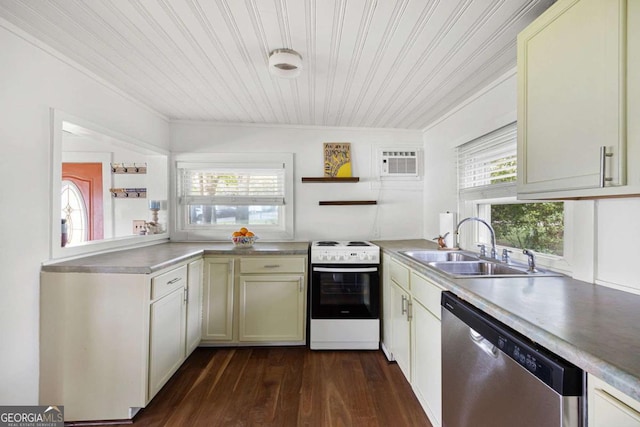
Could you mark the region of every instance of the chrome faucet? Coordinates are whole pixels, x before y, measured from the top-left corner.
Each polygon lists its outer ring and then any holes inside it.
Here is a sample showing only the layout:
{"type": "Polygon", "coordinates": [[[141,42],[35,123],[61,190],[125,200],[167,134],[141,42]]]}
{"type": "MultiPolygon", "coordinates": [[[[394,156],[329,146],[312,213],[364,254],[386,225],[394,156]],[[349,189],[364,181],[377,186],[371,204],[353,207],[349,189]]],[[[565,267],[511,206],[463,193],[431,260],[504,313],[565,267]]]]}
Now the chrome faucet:
{"type": "Polygon", "coordinates": [[[532,251],[524,248],[523,252],[528,258],[528,267],[529,265],[528,272],[533,273],[534,273],[538,272],[537,268],[536,268],[535,255],[536,254],[532,251]]]}
{"type": "Polygon", "coordinates": [[[455,233],[456,235],[456,240],[458,240],[459,230],[460,226],[467,221],[472,220],[477,221],[485,225],[489,229],[491,237],[491,246],[492,244],[491,253],[491,258],[497,258],[496,240],[495,236],[495,232],[493,228],[489,223],[482,219],[478,217],[467,217],[460,221],[457,225],[455,233]]]}

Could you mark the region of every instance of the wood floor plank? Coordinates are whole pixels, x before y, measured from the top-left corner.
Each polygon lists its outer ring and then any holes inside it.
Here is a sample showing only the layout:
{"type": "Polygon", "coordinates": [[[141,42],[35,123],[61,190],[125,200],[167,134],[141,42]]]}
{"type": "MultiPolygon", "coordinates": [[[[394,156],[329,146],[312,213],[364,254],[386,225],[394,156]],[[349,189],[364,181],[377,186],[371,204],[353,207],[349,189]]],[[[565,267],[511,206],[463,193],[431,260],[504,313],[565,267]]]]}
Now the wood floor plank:
{"type": "Polygon", "coordinates": [[[216,426],[279,426],[340,427],[431,426],[409,385],[395,363],[388,363],[381,351],[312,351],[304,347],[258,347],[254,348],[198,348],[152,401],[134,420],[133,427],[216,426]]]}

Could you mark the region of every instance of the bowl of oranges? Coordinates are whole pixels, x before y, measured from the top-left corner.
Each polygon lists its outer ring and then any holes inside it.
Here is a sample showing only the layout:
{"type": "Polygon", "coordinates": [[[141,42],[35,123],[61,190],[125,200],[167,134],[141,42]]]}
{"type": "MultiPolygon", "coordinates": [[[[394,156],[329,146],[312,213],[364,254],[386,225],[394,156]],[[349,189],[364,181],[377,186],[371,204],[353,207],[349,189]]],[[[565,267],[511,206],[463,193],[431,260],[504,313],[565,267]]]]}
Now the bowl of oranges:
{"type": "Polygon", "coordinates": [[[251,247],[255,242],[258,237],[252,232],[245,227],[241,227],[238,231],[233,232],[231,238],[233,242],[236,247],[251,247]]]}

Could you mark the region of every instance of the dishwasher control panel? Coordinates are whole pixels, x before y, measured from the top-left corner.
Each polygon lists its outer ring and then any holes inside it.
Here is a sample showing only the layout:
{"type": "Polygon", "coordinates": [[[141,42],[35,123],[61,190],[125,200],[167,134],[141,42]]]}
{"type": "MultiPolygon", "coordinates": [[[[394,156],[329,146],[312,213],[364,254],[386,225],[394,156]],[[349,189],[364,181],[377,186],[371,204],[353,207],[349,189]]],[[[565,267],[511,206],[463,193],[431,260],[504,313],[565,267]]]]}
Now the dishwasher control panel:
{"type": "Polygon", "coordinates": [[[539,357],[539,353],[530,348],[531,345],[524,344],[512,336],[508,337],[500,334],[498,330],[496,346],[504,353],[522,366],[544,382],[547,383],[551,380],[551,372],[552,368],[547,364],[543,358],[539,357]]]}

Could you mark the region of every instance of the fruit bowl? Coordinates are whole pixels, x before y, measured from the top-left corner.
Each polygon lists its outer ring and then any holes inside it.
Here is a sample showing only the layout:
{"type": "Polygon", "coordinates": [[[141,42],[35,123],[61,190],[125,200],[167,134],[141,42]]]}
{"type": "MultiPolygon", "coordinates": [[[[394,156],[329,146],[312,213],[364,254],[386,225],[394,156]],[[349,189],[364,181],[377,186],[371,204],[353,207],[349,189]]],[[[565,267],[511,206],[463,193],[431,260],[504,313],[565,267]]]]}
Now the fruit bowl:
{"type": "Polygon", "coordinates": [[[257,236],[233,236],[231,239],[236,247],[250,247],[254,244],[256,239],[257,239],[257,236]]]}

